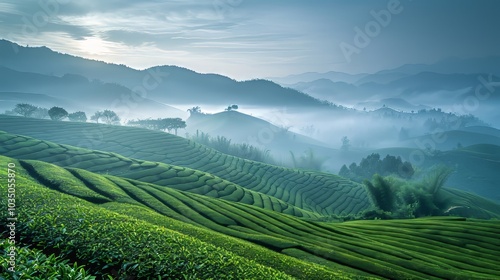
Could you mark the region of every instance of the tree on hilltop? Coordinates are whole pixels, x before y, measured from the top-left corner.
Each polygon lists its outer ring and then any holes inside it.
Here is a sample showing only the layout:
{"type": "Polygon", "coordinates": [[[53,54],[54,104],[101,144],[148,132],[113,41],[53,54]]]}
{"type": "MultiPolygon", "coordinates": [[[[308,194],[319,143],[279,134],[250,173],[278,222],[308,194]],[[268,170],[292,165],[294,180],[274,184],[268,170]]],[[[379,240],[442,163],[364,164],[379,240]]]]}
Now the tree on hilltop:
{"type": "Polygon", "coordinates": [[[68,112],[64,109],[60,107],[57,107],[53,106],[55,107],[50,108],[48,112],[49,115],[52,120],[54,120],[58,121],[63,119],[67,117],[68,116],[68,112]]]}
{"type": "Polygon", "coordinates": [[[87,117],[85,113],[86,112],[78,111],[73,113],[72,113],[68,115],[68,117],[70,121],[79,122],[85,122],[87,121],[87,117]]]}
{"type": "Polygon", "coordinates": [[[228,106],[225,110],[225,111],[229,111],[236,110],[239,108],[238,105],[233,104],[233,105],[228,106]]]}
{"type": "Polygon", "coordinates": [[[39,119],[45,119],[50,118],[49,114],[48,113],[48,109],[46,108],[41,107],[37,107],[35,111],[32,113],[31,117],[39,119]]]}
{"type": "Polygon", "coordinates": [[[113,111],[109,110],[106,110],[102,111],[97,111],[92,117],[91,115],[91,120],[97,122],[95,123],[99,123],[99,120],[102,120],[104,123],[109,124],[118,124],[120,123],[120,119],[118,115],[113,111]]]}
{"type": "Polygon", "coordinates": [[[191,116],[195,115],[202,114],[201,109],[199,106],[194,106],[196,107],[193,107],[189,109],[186,110],[189,112],[191,116]]]}
{"type": "Polygon", "coordinates": [[[102,111],[98,111],[94,113],[95,114],[91,116],[90,120],[95,121],[97,123],[99,123],[99,121],[102,117],[103,112],[102,111]]]}
{"type": "Polygon", "coordinates": [[[161,119],[160,118],[156,119],[133,120],[127,122],[126,124],[136,126],[153,130],[158,130],[171,132],[171,130],[174,130],[176,135],[178,130],[186,127],[186,122],[179,118],[165,118],[161,119]]]}
{"type": "Polygon", "coordinates": [[[175,131],[175,135],[177,135],[178,129],[181,129],[186,127],[186,122],[184,121],[180,118],[171,118],[167,119],[164,120],[167,120],[165,126],[166,124],[166,128],[169,132],[173,129],[175,131]]]}
{"type": "Polygon", "coordinates": [[[25,117],[29,117],[36,111],[37,107],[33,105],[24,103],[19,103],[21,104],[17,104],[13,110],[15,113],[25,117]]]}

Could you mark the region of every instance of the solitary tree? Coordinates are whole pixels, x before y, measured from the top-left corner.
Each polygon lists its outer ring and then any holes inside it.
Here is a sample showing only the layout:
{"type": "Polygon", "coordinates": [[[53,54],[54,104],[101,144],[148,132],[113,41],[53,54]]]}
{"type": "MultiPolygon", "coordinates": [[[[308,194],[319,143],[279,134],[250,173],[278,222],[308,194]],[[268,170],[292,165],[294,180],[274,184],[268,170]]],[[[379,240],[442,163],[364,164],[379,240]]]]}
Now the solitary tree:
{"type": "Polygon", "coordinates": [[[48,113],[51,119],[54,120],[58,121],[63,119],[67,117],[68,116],[68,112],[64,109],[60,107],[51,107],[53,108],[49,109],[48,113]]]}
{"type": "Polygon", "coordinates": [[[73,113],[72,113],[68,115],[68,117],[70,121],[79,122],[85,122],[87,121],[87,117],[85,113],[86,112],[78,111],[73,113]]]}
{"type": "Polygon", "coordinates": [[[194,106],[196,107],[193,107],[187,110],[190,114],[191,116],[199,114],[201,114],[201,108],[198,106],[194,106]]]}
{"type": "Polygon", "coordinates": [[[236,110],[239,108],[238,105],[233,104],[233,105],[228,106],[225,110],[225,111],[229,111],[236,110]]]}
{"type": "Polygon", "coordinates": [[[15,113],[25,117],[29,117],[36,111],[37,107],[33,105],[24,103],[20,103],[22,104],[17,104],[13,110],[15,113]]]}
{"type": "Polygon", "coordinates": [[[174,129],[175,133],[176,136],[179,128],[181,129],[186,127],[186,122],[184,121],[180,118],[172,118],[174,119],[170,119],[169,127],[166,129],[169,129],[169,131],[172,129],[174,129]]]}
{"type": "Polygon", "coordinates": [[[118,124],[120,123],[120,119],[118,115],[113,111],[109,110],[104,110],[102,114],[102,118],[105,123],[108,124],[118,124]]]}
{"type": "Polygon", "coordinates": [[[99,123],[99,120],[102,120],[104,123],[109,124],[118,124],[120,123],[120,119],[117,114],[113,111],[109,110],[105,110],[103,111],[97,111],[91,118],[92,121],[96,121],[96,123],[99,123]]]}

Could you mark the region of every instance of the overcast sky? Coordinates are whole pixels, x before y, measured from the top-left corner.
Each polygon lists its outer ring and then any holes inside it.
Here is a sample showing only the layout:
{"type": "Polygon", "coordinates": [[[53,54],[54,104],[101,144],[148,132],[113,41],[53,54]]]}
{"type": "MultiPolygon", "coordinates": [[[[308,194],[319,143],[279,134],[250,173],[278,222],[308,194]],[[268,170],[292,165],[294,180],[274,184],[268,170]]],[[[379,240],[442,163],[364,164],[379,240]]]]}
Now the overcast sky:
{"type": "Polygon", "coordinates": [[[301,1],[295,0],[148,0],[144,1],[92,0],[81,1],[59,0],[8,0],[0,2],[0,37],[24,45],[37,46],[44,45],[57,51],[104,61],[124,64],[140,69],[163,64],[186,67],[199,72],[217,73],[240,79],[288,75],[312,71],[316,72],[341,71],[350,73],[371,72],[410,63],[431,63],[451,56],[472,57],[500,55],[500,0],[443,0],[439,1],[383,0],[348,1],[320,0],[301,1]]]}

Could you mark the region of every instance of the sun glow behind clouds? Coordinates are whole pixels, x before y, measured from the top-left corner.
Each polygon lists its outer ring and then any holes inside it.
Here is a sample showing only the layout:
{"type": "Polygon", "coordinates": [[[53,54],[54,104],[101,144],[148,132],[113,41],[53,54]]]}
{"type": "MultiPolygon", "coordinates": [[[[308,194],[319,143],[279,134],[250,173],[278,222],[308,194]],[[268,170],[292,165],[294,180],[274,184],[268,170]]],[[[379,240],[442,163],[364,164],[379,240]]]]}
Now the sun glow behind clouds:
{"type": "Polygon", "coordinates": [[[85,37],[85,39],[83,40],[76,40],[75,42],[80,50],[81,52],[86,53],[90,55],[96,55],[101,56],[104,54],[111,53],[111,51],[109,47],[109,43],[108,43],[97,37],[85,37]]]}

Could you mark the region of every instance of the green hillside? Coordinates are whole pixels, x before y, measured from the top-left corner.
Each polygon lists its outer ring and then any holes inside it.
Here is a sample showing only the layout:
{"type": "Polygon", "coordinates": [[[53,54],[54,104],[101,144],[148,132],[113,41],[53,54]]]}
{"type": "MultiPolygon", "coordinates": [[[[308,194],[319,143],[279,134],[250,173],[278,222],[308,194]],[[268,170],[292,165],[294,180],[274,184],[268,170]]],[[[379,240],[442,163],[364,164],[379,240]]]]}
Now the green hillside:
{"type": "MultiPolygon", "coordinates": [[[[315,219],[322,216],[329,216],[305,202],[301,202],[303,198],[297,195],[288,199],[289,203],[274,197],[275,192],[262,193],[248,189],[208,173],[188,168],[161,163],[130,159],[114,153],[88,150],[67,145],[60,145],[52,142],[39,140],[23,136],[9,134],[0,131],[0,155],[23,159],[31,159],[44,161],[66,167],[78,168],[103,174],[115,175],[193,193],[256,206],[265,209],[300,217],[315,219]]],[[[462,216],[488,219],[500,217],[500,205],[472,194],[459,191],[454,191],[450,189],[445,192],[454,208],[451,214],[461,213],[462,216]]],[[[357,210],[356,205],[349,200],[342,199],[345,194],[341,193],[332,207],[342,207],[338,213],[356,214],[368,208],[357,210]]],[[[36,177],[37,168],[32,168],[33,173],[36,177]]],[[[303,178],[296,176],[296,180],[303,180],[303,178]]],[[[65,173],[59,176],[64,177],[69,174],[65,173]]],[[[358,193],[360,197],[363,193],[358,193]]]]}
{"type": "MultiPolygon", "coordinates": [[[[20,230],[23,240],[46,250],[55,250],[64,257],[76,260],[96,275],[114,272],[140,277],[160,275],[164,278],[211,279],[348,279],[372,276],[395,279],[492,279],[500,277],[498,269],[500,261],[496,256],[500,246],[500,223],[496,221],[473,220],[449,217],[408,220],[376,221],[361,221],[335,224],[307,221],[294,217],[252,206],[209,197],[143,182],[71,168],[66,169],[39,161],[17,160],[0,156],[0,166],[15,163],[20,230]]],[[[0,178],[7,178],[7,170],[1,169],[0,178]]],[[[2,184],[2,193],[7,188],[2,184]]]]}
{"type": "Polygon", "coordinates": [[[273,154],[280,153],[289,154],[290,150],[297,152],[302,152],[312,148],[318,153],[331,153],[333,149],[327,147],[327,144],[303,135],[288,131],[288,128],[279,127],[259,118],[236,111],[225,111],[220,113],[210,114],[195,114],[186,120],[188,125],[186,129],[189,133],[194,134],[198,130],[213,136],[223,136],[237,143],[248,143],[256,145],[265,143],[265,147],[273,152],[273,154]]]}
{"type": "MultiPolygon", "coordinates": [[[[324,215],[357,213],[370,205],[365,193],[365,189],[361,185],[332,174],[291,169],[250,161],[220,153],[215,150],[186,139],[166,133],[131,127],[113,126],[85,123],[58,122],[43,120],[14,117],[0,116],[0,126],[3,131],[74,146],[117,153],[126,157],[158,162],[194,169],[209,173],[247,189],[271,196],[283,202],[307,211],[324,215]]],[[[55,152],[62,155],[45,160],[71,167],[71,161],[80,162],[84,160],[79,156],[74,157],[66,152],[64,147],[58,147],[55,152]]],[[[47,157],[44,144],[25,143],[28,147],[7,155],[18,157],[40,151],[41,155],[47,157]]],[[[24,144],[11,143],[3,149],[16,149],[24,144]]],[[[265,203],[265,198],[261,203],[257,196],[253,202],[257,204],[265,203]]],[[[94,167],[95,162],[84,163],[94,167]]],[[[11,141],[27,141],[21,137],[17,140],[11,141]]],[[[104,159],[98,162],[109,162],[108,158],[104,159]]],[[[117,171],[112,171],[116,176],[121,174],[117,171]]],[[[94,171],[107,172],[103,169],[94,171]]],[[[33,159],[43,159],[32,156],[33,159]]],[[[143,172],[140,176],[147,176],[143,172]]],[[[248,200],[252,199],[247,195],[248,200]]]]}

